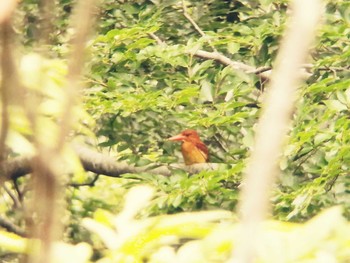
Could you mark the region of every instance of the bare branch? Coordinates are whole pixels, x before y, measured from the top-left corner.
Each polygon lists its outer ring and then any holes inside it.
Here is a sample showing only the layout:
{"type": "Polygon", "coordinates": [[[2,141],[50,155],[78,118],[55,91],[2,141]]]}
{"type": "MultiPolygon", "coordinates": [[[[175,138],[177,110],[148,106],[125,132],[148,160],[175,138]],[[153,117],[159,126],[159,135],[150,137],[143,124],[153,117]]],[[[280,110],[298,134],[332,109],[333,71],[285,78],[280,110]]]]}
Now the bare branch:
{"type": "Polygon", "coordinates": [[[70,183],[69,186],[79,188],[77,187],[86,186],[93,187],[99,178],[100,176],[100,174],[96,174],[93,179],[89,182],[81,183],[70,183]]]}
{"type": "Polygon", "coordinates": [[[189,166],[183,164],[161,165],[154,167],[154,165],[150,165],[141,167],[136,167],[126,162],[117,162],[111,157],[94,151],[84,146],[74,146],[75,151],[79,157],[85,170],[104,175],[114,177],[119,177],[124,174],[131,173],[139,174],[140,173],[149,173],[158,175],[169,176],[171,175],[174,169],[179,169],[184,170],[190,173],[197,173],[203,170],[213,170],[218,169],[220,165],[212,163],[197,164],[189,166]]]}
{"type": "Polygon", "coordinates": [[[265,68],[261,68],[263,69],[262,71],[260,67],[258,69],[252,66],[245,64],[241,62],[234,61],[222,54],[218,52],[209,52],[202,50],[197,50],[193,55],[200,58],[207,59],[211,59],[216,61],[224,65],[229,66],[233,69],[236,70],[240,70],[246,73],[251,74],[256,74],[263,78],[264,79],[269,79],[269,72],[265,71],[265,68]]]}
{"type": "MultiPolygon", "coordinates": [[[[205,59],[209,59],[214,60],[221,64],[226,66],[230,66],[233,70],[240,70],[248,74],[255,74],[259,76],[264,80],[268,80],[271,73],[272,68],[270,67],[264,67],[256,68],[252,66],[245,64],[241,62],[234,61],[222,54],[215,50],[214,52],[210,52],[202,50],[196,50],[195,52],[190,54],[200,58],[205,59]]],[[[158,36],[153,33],[151,33],[148,35],[157,42],[157,44],[161,45],[165,45],[167,44],[158,37],[158,36]]]]}
{"type": "Polygon", "coordinates": [[[30,173],[32,172],[32,168],[30,163],[32,159],[32,156],[24,156],[22,157],[18,157],[4,161],[0,163],[0,168],[1,180],[6,181],[6,180],[15,179],[30,173]]]}
{"type": "MultiPolygon", "coordinates": [[[[192,55],[193,55],[199,58],[206,59],[211,59],[216,61],[221,64],[226,66],[230,66],[234,70],[240,70],[248,74],[254,74],[262,78],[263,81],[269,80],[272,73],[273,68],[269,66],[264,66],[257,68],[254,67],[241,62],[235,61],[220,53],[214,49],[214,52],[210,52],[202,50],[195,51],[192,55]]],[[[346,67],[328,67],[324,66],[318,68],[318,70],[327,71],[350,71],[350,66],[346,67]]],[[[206,36],[205,34],[198,26],[184,8],[184,15],[202,36],[206,36]]],[[[166,43],[162,40],[154,33],[150,33],[149,36],[156,41],[158,45],[166,45],[166,43]]],[[[304,64],[300,66],[300,70],[309,70],[315,67],[313,64],[304,64]]],[[[309,77],[311,75],[304,72],[303,73],[305,77],[309,77]]]]}
{"type": "Polygon", "coordinates": [[[13,181],[13,185],[18,197],[19,201],[23,207],[23,192],[20,190],[19,185],[17,178],[16,178],[11,181],[13,181]]]}
{"type": "MultiPolygon", "coordinates": [[[[179,169],[184,170],[192,174],[197,173],[203,170],[212,170],[219,169],[220,164],[214,163],[194,164],[196,165],[188,166],[182,164],[160,165],[156,167],[153,165],[142,167],[136,167],[126,162],[119,162],[110,156],[105,154],[102,154],[84,146],[76,146],[75,144],[74,148],[85,170],[98,174],[113,177],[118,177],[128,173],[147,173],[166,176],[171,176],[173,169],[179,169]]],[[[24,156],[22,157],[18,157],[5,161],[0,164],[0,173],[4,180],[14,179],[28,174],[32,172],[31,164],[33,157],[31,156],[24,156]]]]}
{"type": "Polygon", "coordinates": [[[217,52],[216,48],[214,46],[211,41],[207,36],[201,29],[188,13],[187,10],[185,1],[183,0],[182,3],[183,13],[185,17],[192,25],[196,30],[203,38],[204,36],[206,40],[212,49],[216,52],[217,52]]]}
{"type": "Polygon", "coordinates": [[[161,40],[158,36],[153,33],[149,33],[149,36],[156,41],[158,45],[165,45],[165,42],[161,40]]]}
{"type": "Polygon", "coordinates": [[[16,234],[23,237],[27,235],[26,234],[25,231],[16,225],[14,224],[10,221],[4,218],[0,217],[0,226],[8,231],[16,234]]]}
{"type": "Polygon", "coordinates": [[[11,190],[12,189],[9,189],[4,183],[3,187],[5,191],[9,196],[12,200],[14,204],[14,207],[15,209],[21,207],[21,203],[19,199],[19,198],[16,197],[11,190]]]}

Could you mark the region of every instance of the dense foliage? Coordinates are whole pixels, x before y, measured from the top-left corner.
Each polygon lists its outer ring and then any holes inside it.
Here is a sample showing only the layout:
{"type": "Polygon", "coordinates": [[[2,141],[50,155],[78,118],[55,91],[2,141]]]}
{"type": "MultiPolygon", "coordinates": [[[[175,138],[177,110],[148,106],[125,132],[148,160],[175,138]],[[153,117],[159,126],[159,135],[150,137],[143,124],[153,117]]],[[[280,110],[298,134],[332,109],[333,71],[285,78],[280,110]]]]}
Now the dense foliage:
{"type": "MultiPolygon", "coordinates": [[[[92,74],[88,77],[92,87],[86,91],[86,107],[98,122],[96,129],[101,147],[111,147],[118,152],[118,157],[140,165],[150,162],[155,163],[173,162],[179,146],[163,141],[167,137],[186,128],[196,128],[210,148],[211,162],[232,163],[232,170],[204,173],[190,179],[186,176],[180,176],[177,183],[167,182],[151,177],[152,184],[168,193],[168,212],[178,207],[182,210],[192,209],[215,206],[231,209],[236,199],[237,185],[249,150],[253,143],[253,133],[265,84],[262,78],[195,55],[198,50],[212,51],[216,50],[234,61],[239,61],[255,67],[272,66],[286,19],[287,1],[263,1],[259,4],[249,1],[226,1],[186,2],[184,7],[178,1],[118,3],[107,2],[99,33],[92,47],[94,56],[91,61],[92,74]],[[203,35],[183,16],[186,11],[203,31],[203,35]],[[204,189],[199,186],[194,191],[192,181],[203,181],[204,189]],[[191,198],[202,201],[192,203],[191,198]]],[[[305,69],[309,72],[307,84],[301,88],[293,125],[281,165],[283,172],[278,189],[274,195],[275,213],[278,218],[299,220],[314,214],[322,208],[335,204],[346,204],[348,183],[347,146],[349,67],[349,28],[348,5],[342,1],[328,3],[325,24],[320,30],[319,39],[310,58],[312,65],[305,69]]],[[[159,206],[163,207],[163,194],[159,206]]],[[[142,181],[149,179],[141,176],[142,181]]]]}
{"type": "MultiPolygon", "coordinates": [[[[201,239],[200,246],[214,244],[223,230],[210,221],[230,217],[224,212],[203,214],[202,225],[196,225],[192,220],[178,215],[192,232],[185,233],[173,223],[171,215],[168,222],[160,215],[200,210],[235,209],[242,175],[254,141],[254,129],[259,116],[261,102],[268,84],[267,74],[273,69],[274,61],[289,13],[288,1],[250,0],[201,1],[145,0],[126,1],[102,0],[96,32],[89,43],[89,59],[84,81],[86,85],[82,93],[82,108],[77,107],[72,141],[83,141],[99,151],[138,166],[170,164],[183,161],[177,144],[167,141],[167,138],[187,128],[197,129],[210,151],[210,162],[227,164],[221,169],[192,175],[175,169],[172,176],[166,177],[149,173],[124,175],[120,178],[100,177],[88,186],[68,186],[66,192],[68,203],[65,220],[66,227],[65,238],[71,243],[86,241],[94,244],[96,258],[102,257],[104,245],[86,230],[96,231],[109,250],[117,249],[109,243],[120,237],[104,236],[102,224],[112,228],[117,225],[111,215],[123,211],[121,203],[126,190],[134,185],[146,184],[153,187],[153,198],[145,202],[143,209],[135,208],[142,218],[153,217],[172,229],[155,229],[141,221],[136,223],[153,232],[142,232],[156,248],[163,234],[156,231],[172,231],[179,239],[188,238],[201,239]],[[236,68],[214,58],[208,58],[198,51],[218,52],[232,62],[240,62],[262,72],[236,68]],[[82,227],[81,219],[95,215],[95,221],[86,220],[82,227]]],[[[340,205],[346,218],[350,219],[350,178],[348,174],[350,166],[350,122],[348,117],[350,109],[350,5],[345,0],[325,1],[324,20],[305,69],[307,81],[298,91],[299,95],[280,167],[282,171],[272,196],[274,219],[299,222],[309,219],[328,207],[340,205]]],[[[72,33],[68,21],[74,1],[68,0],[57,0],[53,28],[49,45],[51,58],[45,61],[44,69],[31,68],[35,55],[25,57],[22,76],[26,82],[39,71],[47,73],[49,83],[42,92],[49,98],[41,113],[46,116],[45,127],[52,127],[57,120],[55,114],[64,106],[57,102],[66,70],[63,59],[69,49],[68,39],[72,33]]],[[[38,1],[22,0],[14,25],[24,53],[37,52],[38,22],[40,18],[38,1]]],[[[27,140],[33,131],[19,121],[14,129],[17,137],[8,144],[14,156],[29,152],[27,140]]],[[[83,172],[70,151],[67,155],[74,170],[73,183],[90,182],[94,175],[83,172]]],[[[293,238],[291,233],[310,233],[320,226],[315,218],[302,230],[297,230],[300,225],[281,225],[272,229],[282,228],[293,238]]],[[[338,223],[348,232],[349,227],[344,223],[339,210],[330,210],[321,217],[336,216],[335,220],[326,223],[325,232],[338,223]]],[[[0,209],[17,224],[23,224],[23,220],[14,209],[7,207],[10,198],[4,198],[0,209]]],[[[133,236],[120,246],[127,250],[110,255],[109,260],[119,260],[138,242],[133,236]]],[[[234,244],[222,242],[215,259],[227,260],[229,250],[234,244]]],[[[139,250],[138,261],[146,255],[156,262],[162,254],[148,254],[147,244],[139,250]]],[[[345,243],[343,235],[320,237],[319,242],[338,238],[345,243]]],[[[181,250],[185,257],[187,247],[198,249],[199,243],[191,244],[181,250]]],[[[305,253],[315,255],[317,251],[310,247],[310,251],[299,251],[302,258],[305,253]]],[[[20,188],[26,188],[27,178],[19,178],[20,188]]],[[[282,262],[270,255],[262,262],[282,262]]],[[[43,139],[50,139],[51,134],[43,130],[43,139]]],[[[230,234],[234,232],[234,224],[230,221],[230,234]]],[[[17,112],[19,120],[24,117],[17,112]]],[[[344,252],[341,244],[339,251],[344,252]]]]}

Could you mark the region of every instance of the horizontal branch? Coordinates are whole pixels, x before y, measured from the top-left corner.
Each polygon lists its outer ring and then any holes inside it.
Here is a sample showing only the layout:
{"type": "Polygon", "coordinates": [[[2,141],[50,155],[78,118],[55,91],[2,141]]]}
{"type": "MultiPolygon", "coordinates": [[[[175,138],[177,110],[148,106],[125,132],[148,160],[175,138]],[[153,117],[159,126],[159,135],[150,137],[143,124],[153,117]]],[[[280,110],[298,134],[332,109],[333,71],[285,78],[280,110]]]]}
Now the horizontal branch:
{"type": "MultiPolygon", "coordinates": [[[[241,62],[231,60],[231,59],[220,53],[216,51],[212,52],[210,52],[202,50],[198,50],[191,54],[202,59],[211,59],[217,61],[217,62],[226,66],[230,66],[232,69],[244,71],[246,73],[251,74],[255,74],[261,77],[261,78],[265,80],[269,79],[269,77],[271,73],[271,67],[264,67],[256,68],[254,67],[241,62]]],[[[166,43],[159,38],[156,34],[150,32],[149,36],[154,39],[157,43],[159,45],[167,45],[166,43]]]]}
{"type": "Polygon", "coordinates": [[[32,172],[31,162],[33,157],[31,156],[19,156],[21,157],[17,157],[4,161],[3,160],[0,164],[0,175],[2,180],[4,181],[17,178],[30,173],[32,172]]]}
{"type": "Polygon", "coordinates": [[[9,220],[2,217],[0,217],[0,226],[8,231],[16,234],[23,237],[27,235],[26,234],[25,231],[16,225],[14,224],[10,221],[9,220]]]}
{"type": "MultiPolygon", "coordinates": [[[[206,59],[210,59],[215,61],[221,64],[226,66],[230,66],[234,70],[240,70],[248,74],[254,74],[262,78],[262,80],[269,80],[273,69],[269,66],[263,66],[257,68],[244,63],[243,62],[235,61],[224,55],[216,51],[212,52],[202,50],[198,50],[191,54],[199,58],[206,59]]],[[[324,66],[315,69],[326,71],[350,71],[350,66],[342,67],[330,67],[324,66]]],[[[304,78],[310,77],[311,74],[307,71],[315,67],[313,64],[303,64],[300,69],[301,73],[304,78]]],[[[162,46],[167,45],[164,41],[159,38],[156,34],[150,32],[149,36],[155,40],[157,44],[162,46]]],[[[203,34],[199,31],[203,36],[203,34]]],[[[189,19],[189,17],[186,18],[189,19]]]]}
{"type": "MultiPolygon", "coordinates": [[[[196,164],[189,166],[182,164],[161,165],[157,167],[153,164],[141,167],[137,167],[124,161],[123,162],[117,161],[111,156],[97,152],[84,146],[78,145],[73,146],[73,147],[81,162],[85,170],[98,174],[113,177],[121,177],[123,174],[134,173],[132,174],[147,173],[166,176],[170,176],[173,170],[180,169],[192,174],[198,173],[203,170],[214,170],[218,168],[220,164],[208,163],[200,164],[196,164]]],[[[3,180],[8,180],[17,178],[23,176],[32,172],[31,162],[33,157],[31,156],[24,156],[20,157],[16,157],[12,159],[4,161],[0,164],[0,173],[3,180]]]]}
{"type": "MultiPolygon", "coordinates": [[[[115,161],[114,158],[108,155],[100,153],[84,146],[78,145],[80,146],[74,145],[73,148],[78,156],[85,170],[95,173],[95,174],[113,177],[120,177],[124,174],[128,174],[129,173],[134,174],[147,173],[164,176],[170,176],[175,169],[180,169],[192,174],[198,173],[203,170],[214,170],[219,168],[220,164],[209,163],[197,164],[189,166],[182,164],[163,165],[155,167],[151,165],[141,167],[137,167],[124,161],[124,162],[115,161]]],[[[0,163],[0,180],[4,181],[9,180],[13,180],[31,173],[32,171],[32,164],[33,156],[20,156],[4,161],[0,163]]],[[[4,218],[0,217],[0,227],[17,234],[21,236],[25,236],[25,231],[8,220],[4,218]]],[[[93,185],[98,178],[97,175],[94,180],[86,185],[93,185]]],[[[71,186],[75,187],[82,186],[77,184],[71,184],[71,186]]]]}
{"type": "Polygon", "coordinates": [[[263,78],[264,79],[269,79],[271,69],[269,68],[264,67],[260,69],[243,63],[242,62],[234,61],[222,54],[218,52],[209,52],[202,50],[197,50],[193,55],[200,58],[207,59],[211,59],[216,61],[221,64],[228,66],[235,70],[240,70],[245,72],[246,73],[256,74],[263,78]]]}

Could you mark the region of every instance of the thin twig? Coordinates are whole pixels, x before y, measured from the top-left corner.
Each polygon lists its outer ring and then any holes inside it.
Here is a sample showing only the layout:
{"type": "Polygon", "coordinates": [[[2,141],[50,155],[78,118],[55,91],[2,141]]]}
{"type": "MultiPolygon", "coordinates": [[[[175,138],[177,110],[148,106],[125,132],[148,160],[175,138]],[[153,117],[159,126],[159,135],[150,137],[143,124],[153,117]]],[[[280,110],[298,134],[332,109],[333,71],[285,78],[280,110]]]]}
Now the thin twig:
{"type": "Polygon", "coordinates": [[[96,183],[100,176],[100,174],[96,174],[93,179],[89,182],[81,183],[70,183],[69,186],[77,188],[79,187],[86,186],[92,187],[95,186],[95,182],[96,183]]]}
{"type": "Polygon", "coordinates": [[[272,67],[268,66],[262,66],[264,67],[260,67],[254,70],[255,71],[248,72],[246,73],[250,73],[258,75],[265,72],[273,70],[272,69],[272,67]]]}
{"type": "Polygon", "coordinates": [[[13,182],[14,188],[18,196],[18,199],[21,204],[23,204],[23,194],[19,187],[17,178],[15,178],[14,180],[13,178],[13,182]]]}
{"type": "Polygon", "coordinates": [[[149,33],[149,36],[154,39],[157,43],[159,45],[163,45],[166,43],[162,41],[158,36],[153,33],[149,33]]]}
{"type": "Polygon", "coordinates": [[[186,4],[184,0],[182,2],[183,13],[185,17],[192,25],[201,36],[205,38],[211,48],[216,52],[217,52],[216,48],[214,46],[211,41],[207,36],[201,29],[188,13],[187,10],[186,4]]]}
{"type": "Polygon", "coordinates": [[[101,81],[98,81],[91,78],[87,78],[86,80],[88,80],[85,82],[90,82],[91,83],[100,85],[104,87],[105,87],[109,86],[101,81]]]}
{"type": "Polygon", "coordinates": [[[15,209],[20,207],[21,205],[20,201],[19,200],[5,184],[4,185],[3,187],[5,191],[9,196],[12,200],[14,204],[14,207],[15,209]]]}
{"type": "Polygon", "coordinates": [[[330,181],[328,181],[325,187],[325,191],[328,192],[332,189],[338,179],[340,174],[337,174],[337,175],[333,177],[330,181]]]}

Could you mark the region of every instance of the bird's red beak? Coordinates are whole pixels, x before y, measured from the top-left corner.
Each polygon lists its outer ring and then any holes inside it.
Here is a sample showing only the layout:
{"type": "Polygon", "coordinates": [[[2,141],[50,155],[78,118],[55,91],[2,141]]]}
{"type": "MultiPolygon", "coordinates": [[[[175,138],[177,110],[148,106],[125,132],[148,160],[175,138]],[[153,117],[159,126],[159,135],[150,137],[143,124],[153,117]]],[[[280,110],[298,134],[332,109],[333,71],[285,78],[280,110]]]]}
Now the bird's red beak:
{"type": "Polygon", "coordinates": [[[166,140],[173,141],[181,141],[185,139],[186,137],[181,134],[179,134],[177,135],[169,138],[166,140]]]}

